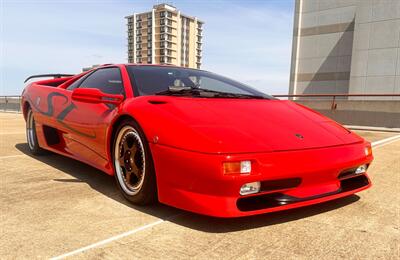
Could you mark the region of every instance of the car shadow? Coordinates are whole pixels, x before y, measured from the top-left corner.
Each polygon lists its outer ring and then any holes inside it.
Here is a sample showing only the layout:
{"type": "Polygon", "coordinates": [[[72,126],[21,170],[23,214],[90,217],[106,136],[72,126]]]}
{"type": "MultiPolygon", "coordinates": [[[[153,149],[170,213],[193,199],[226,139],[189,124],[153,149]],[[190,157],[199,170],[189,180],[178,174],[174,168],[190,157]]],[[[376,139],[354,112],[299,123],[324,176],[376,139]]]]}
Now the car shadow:
{"type": "Polygon", "coordinates": [[[31,157],[69,175],[75,179],[70,179],[58,178],[53,180],[57,182],[80,183],[82,182],[87,184],[92,188],[110,198],[133,209],[168,221],[189,228],[211,233],[223,233],[251,229],[294,221],[300,219],[306,218],[343,207],[358,201],[360,197],[356,195],[352,195],[347,197],[327,202],[295,209],[246,217],[236,218],[220,218],[210,217],[188,212],[158,203],[154,205],[142,207],[133,205],[123,198],[115,183],[114,177],[108,175],[90,166],[75,160],[59,155],[52,153],[40,156],[33,156],[29,151],[27,143],[21,143],[14,145],[18,150],[31,157]]]}

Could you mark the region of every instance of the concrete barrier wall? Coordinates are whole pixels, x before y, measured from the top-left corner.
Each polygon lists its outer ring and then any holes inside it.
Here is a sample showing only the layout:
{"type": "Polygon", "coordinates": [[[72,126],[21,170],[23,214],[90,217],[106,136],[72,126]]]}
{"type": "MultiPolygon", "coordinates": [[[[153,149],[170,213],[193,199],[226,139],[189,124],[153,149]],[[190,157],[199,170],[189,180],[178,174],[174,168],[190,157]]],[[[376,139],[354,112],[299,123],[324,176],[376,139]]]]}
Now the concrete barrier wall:
{"type": "Polygon", "coordinates": [[[20,112],[21,112],[20,101],[20,97],[0,97],[0,111],[20,112]]]}
{"type": "Polygon", "coordinates": [[[332,110],[332,100],[295,100],[295,102],[302,104],[323,114],[342,124],[348,125],[371,126],[377,127],[400,128],[400,100],[336,100],[336,109],[332,110]]]}
{"type": "MultiPolygon", "coordinates": [[[[336,109],[332,111],[332,100],[295,100],[295,102],[302,104],[327,116],[340,123],[348,125],[370,126],[394,128],[400,128],[400,100],[336,100],[336,109]]],[[[0,97],[0,111],[6,111],[21,112],[20,103],[20,97],[0,97]]]]}

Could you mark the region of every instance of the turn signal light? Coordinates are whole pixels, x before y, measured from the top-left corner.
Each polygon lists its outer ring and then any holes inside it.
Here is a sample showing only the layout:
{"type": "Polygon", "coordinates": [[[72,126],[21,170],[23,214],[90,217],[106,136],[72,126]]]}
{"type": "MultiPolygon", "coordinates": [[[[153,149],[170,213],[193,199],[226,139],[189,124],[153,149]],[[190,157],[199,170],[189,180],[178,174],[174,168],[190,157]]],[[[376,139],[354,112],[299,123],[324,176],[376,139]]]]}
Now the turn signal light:
{"type": "Polygon", "coordinates": [[[372,155],[372,150],[371,145],[367,145],[365,148],[365,155],[368,156],[372,155]]]}
{"type": "Polygon", "coordinates": [[[238,162],[224,162],[223,165],[223,173],[226,174],[233,174],[238,173],[243,174],[250,173],[251,171],[251,161],[240,161],[238,162]]]}

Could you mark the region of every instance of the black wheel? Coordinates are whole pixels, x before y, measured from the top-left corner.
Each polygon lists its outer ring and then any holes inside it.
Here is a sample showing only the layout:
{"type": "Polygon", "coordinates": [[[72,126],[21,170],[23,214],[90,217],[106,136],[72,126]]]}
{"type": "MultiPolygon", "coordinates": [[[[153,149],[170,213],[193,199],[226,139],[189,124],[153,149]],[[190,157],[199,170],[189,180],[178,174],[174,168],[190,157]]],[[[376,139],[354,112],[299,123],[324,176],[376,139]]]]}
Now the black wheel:
{"type": "Polygon", "coordinates": [[[44,151],[39,145],[37,138],[35,121],[32,110],[29,108],[27,113],[26,128],[26,132],[28,147],[30,151],[33,155],[41,155],[45,153],[45,149],[44,151]]]}
{"type": "Polygon", "coordinates": [[[152,203],[157,200],[157,190],[155,174],[153,162],[149,146],[143,133],[139,125],[134,120],[124,120],[117,129],[114,140],[112,154],[116,181],[119,188],[126,199],[135,204],[140,205],[144,205],[152,203]]]}

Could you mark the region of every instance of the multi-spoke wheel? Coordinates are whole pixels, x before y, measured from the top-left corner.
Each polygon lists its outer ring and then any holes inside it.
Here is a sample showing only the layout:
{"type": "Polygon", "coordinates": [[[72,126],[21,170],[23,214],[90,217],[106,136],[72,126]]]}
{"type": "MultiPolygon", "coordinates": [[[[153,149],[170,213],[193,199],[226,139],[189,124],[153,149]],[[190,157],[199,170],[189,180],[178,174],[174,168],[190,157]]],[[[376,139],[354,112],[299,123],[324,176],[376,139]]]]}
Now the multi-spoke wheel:
{"type": "Polygon", "coordinates": [[[157,198],[155,176],[150,151],[140,128],[133,120],[125,120],[118,128],[116,132],[113,149],[113,156],[115,172],[117,183],[123,194],[128,200],[136,204],[147,204],[154,201],[157,198]]]}
{"type": "Polygon", "coordinates": [[[37,138],[36,131],[36,126],[35,121],[32,110],[29,108],[27,113],[26,128],[26,133],[28,146],[31,153],[35,155],[43,154],[44,150],[40,148],[37,138]]]}

